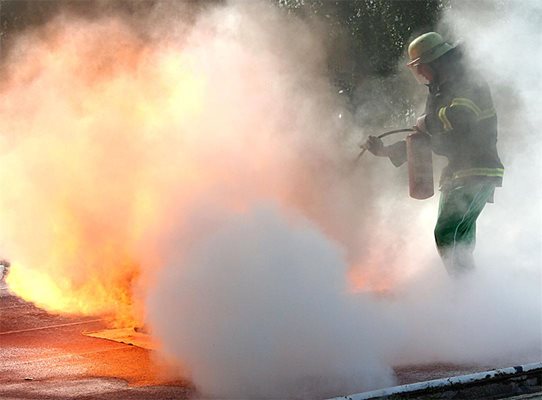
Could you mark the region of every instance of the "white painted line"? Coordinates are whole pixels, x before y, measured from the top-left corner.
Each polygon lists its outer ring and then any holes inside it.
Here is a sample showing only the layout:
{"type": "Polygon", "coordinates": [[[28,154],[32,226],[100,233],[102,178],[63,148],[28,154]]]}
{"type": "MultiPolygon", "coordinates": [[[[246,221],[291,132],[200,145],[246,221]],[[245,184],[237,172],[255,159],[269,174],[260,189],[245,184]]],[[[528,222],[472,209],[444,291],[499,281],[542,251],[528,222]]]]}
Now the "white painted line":
{"type": "Polygon", "coordinates": [[[130,349],[130,346],[124,345],[125,346],[120,346],[103,349],[89,351],[74,353],[69,353],[61,355],[54,355],[50,357],[42,357],[34,359],[26,360],[22,361],[18,360],[14,362],[3,363],[2,366],[6,368],[15,366],[16,367],[20,365],[26,364],[30,364],[44,362],[48,362],[54,360],[70,359],[74,357],[80,356],[84,356],[92,354],[103,353],[111,351],[130,349]]]}
{"type": "Polygon", "coordinates": [[[104,321],[103,317],[102,319],[98,319],[82,321],[78,322],[68,323],[53,325],[42,327],[31,328],[19,330],[15,330],[3,332],[0,332],[0,335],[8,335],[12,334],[28,332],[42,330],[51,329],[70,326],[80,325],[97,322],[104,321]]]}

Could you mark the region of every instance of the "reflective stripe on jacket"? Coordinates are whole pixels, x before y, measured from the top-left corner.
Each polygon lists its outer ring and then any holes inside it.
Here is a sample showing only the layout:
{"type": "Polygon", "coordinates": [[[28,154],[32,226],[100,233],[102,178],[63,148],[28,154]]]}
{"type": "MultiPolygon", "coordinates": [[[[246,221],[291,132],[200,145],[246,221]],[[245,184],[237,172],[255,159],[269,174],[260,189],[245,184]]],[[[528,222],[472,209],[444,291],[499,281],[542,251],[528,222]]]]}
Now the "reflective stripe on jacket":
{"type": "Polygon", "coordinates": [[[470,79],[463,74],[438,85],[431,86],[426,105],[426,125],[431,137],[433,151],[437,154],[447,157],[449,162],[441,177],[441,186],[445,184],[455,186],[462,184],[465,180],[472,179],[493,181],[497,186],[501,186],[504,173],[504,168],[499,158],[496,145],[497,141],[497,118],[488,85],[484,81],[470,79]]]}

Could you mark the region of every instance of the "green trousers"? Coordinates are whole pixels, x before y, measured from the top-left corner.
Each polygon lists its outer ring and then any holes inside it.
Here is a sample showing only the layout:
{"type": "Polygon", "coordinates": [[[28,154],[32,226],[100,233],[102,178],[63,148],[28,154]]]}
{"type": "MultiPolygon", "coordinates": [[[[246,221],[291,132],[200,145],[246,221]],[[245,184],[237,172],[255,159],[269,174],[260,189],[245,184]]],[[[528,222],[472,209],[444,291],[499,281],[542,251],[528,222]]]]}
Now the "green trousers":
{"type": "Polygon", "coordinates": [[[476,221],[485,205],[494,193],[495,184],[483,182],[457,187],[447,191],[443,191],[440,198],[438,217],[434,232],[437,248],[449,275],[459,275],[474,268],[473,252],[476,240],[476,221]]]}

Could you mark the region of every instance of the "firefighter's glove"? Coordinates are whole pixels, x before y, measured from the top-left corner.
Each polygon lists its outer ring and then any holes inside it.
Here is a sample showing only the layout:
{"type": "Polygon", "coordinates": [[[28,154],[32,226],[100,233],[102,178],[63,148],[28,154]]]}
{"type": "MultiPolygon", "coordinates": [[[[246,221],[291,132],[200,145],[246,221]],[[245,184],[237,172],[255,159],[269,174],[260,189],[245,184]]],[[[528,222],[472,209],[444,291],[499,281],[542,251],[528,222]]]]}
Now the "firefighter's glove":
{"type": "Polygon", "coordinates": [[[368,151],[377,156],[381,156],[383,157],[388,156],[387,148],[383,143],[381,139],[375,136],[369,136],[367,141],[366,142],[363,146],[363,148],[367,149],[368,151]]]}
{"type": "Polygon", "coordinates": [[[425,114],[417,118],[415,126],[413,127],[416,131],[424,133],[428,133],[426,125],[426,116],[425,114]]]}

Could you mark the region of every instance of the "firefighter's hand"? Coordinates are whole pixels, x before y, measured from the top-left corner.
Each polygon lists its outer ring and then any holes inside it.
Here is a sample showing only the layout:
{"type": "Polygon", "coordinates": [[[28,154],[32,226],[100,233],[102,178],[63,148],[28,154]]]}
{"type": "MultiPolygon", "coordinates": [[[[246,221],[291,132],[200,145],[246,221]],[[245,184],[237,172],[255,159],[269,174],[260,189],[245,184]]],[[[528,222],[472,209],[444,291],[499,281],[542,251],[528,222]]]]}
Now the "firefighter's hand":
{"type": "Polygon", "coordinates": [[[425,114],[417,118],[415,126],[413,127],[416,131],[424,133],[427,133],[426,120],[426,116],[425,114]]]}
{"type": "Polygon", "coordinates": [[[369,136],[367,141],[366,142],[363,146],[363,148],[367,149],[368,151],[377,156],[384,156],[382,157],[388,156],[387,148],[383,143],[381,139],[375,136],[369,136]]]}

